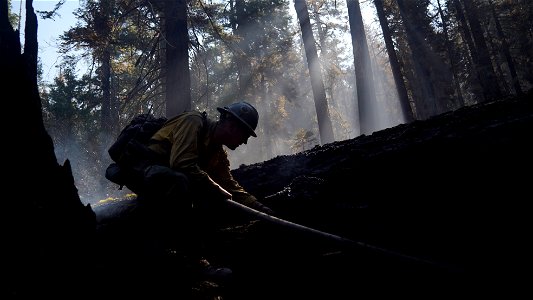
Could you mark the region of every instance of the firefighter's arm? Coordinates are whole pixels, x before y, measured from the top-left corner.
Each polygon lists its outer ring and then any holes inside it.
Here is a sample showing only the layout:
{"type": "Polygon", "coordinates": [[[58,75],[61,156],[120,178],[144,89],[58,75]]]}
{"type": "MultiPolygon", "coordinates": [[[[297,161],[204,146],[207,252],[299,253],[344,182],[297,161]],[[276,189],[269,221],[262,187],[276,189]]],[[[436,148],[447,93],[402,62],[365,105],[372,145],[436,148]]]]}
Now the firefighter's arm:
{"type": "Polygon", "coordinates": [[[225,155],[220,158],[216,174],[216,181],[225,189],[233,195],[233,200],[241,204],[245,205],[249,207],[268,214],[273,215],[274,213],[271,209],[263,204],[254,196],[246,191],[233,177],[230,171],[230,165],[226,155],[225,155]]]}
{"type": "Polygon", "coordinates": [[[207,192],[219,194],[225,198],[232,198],[231,193],[224,189],[217,183],[204,171],[198,166],[199,153],[198,152],[198,139],[199,133],[203,124],[201,119],[193,117],[184,122],[172,132],[173,141],[170,154],[170,167],[175,170],[179,170],[187,175],[191,184],[207,189],[207,192]]]}

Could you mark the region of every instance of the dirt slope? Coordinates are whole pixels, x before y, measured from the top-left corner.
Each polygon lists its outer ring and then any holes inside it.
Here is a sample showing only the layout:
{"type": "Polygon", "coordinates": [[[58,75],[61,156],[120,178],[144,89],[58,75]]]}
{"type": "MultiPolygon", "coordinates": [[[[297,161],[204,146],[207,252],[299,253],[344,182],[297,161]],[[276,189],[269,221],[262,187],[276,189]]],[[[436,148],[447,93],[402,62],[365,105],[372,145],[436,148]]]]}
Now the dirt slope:
{"type": "MultiPolygon", "coordinates": [[[[330,144],[291,156],[285,156],[235,170],[234,175],[248,190],[264,198],[264,202],[276,210],[280,217],[389,251],[377,251],[367,247],[342,251],[333,256],[319,256],[318,264],[325,268],[319,281],[311,293],[324,290],[371,291],[373,286],[396,284],[407,291],[419,291],[421,286],[434,284],[449,291],[466,288],[488,292],[495,288],[513,286],[508,292],[514,291],[521,286],[523,278],[516,272],[525,267],[528,229],[527,201],[531,196],[531,170],[533,166],[533,97],[531,93],[524,97],[467,107],[426,120],[405,124],[354,139],[330,144]],[[347,287],[343,282],[347,277],[351,283],[362,282],[362,286],[347,287]],[[338,272],[347,273],[328,283],[338,272]],[[420,264],[415,259],[431,262],[420,264]]],[[[297,253],[313,253],[315,246],[310,246],[297,253]]],[[[279,244],[274,237],[271,244],[279,244]]]]}
{"type": "Polygon", "coordinates": [[[401,125],[351,140],[332,143],[298,154],[280,157],[234,170],[234,176],[246,188],[275,210],[278,217],[343,239],[330,238],[261,220],[231,209],[223,213],[227,216],[216,235],[207,244],[209,258],[214,262],[232,267],[235,276],[231,284],[218,287],[208,282],[190,282],[171,258],[151,256],[137,249],[156,243],[139,237],[140,222],[125,217],[133,200],[123,201],[112,214],[107,206],[94,208],[99,220],[100,241],[106,254],[99,257],[96,265],[109,281],[118,278],[143,278],[140,285],[129,286],[129,279],[116,282],[124,289],[107,287],[103,290],[121,296],[158,293],[176,295],[189,292],[192,283],[193,299],[306,299],[310,298],[345,299],[368,295],[403,294],[409,296],[446,296],[492,294],[503,291],[507,295],[521,290],[525,279],[520,275],[528,254],[528,230],[527,201],[530,197],[532,160],[533,97],[531,93],[527,96],[464,108],[426,120],[401,125]],[[150,273],[158,276],[141,276],[150,273]]]}

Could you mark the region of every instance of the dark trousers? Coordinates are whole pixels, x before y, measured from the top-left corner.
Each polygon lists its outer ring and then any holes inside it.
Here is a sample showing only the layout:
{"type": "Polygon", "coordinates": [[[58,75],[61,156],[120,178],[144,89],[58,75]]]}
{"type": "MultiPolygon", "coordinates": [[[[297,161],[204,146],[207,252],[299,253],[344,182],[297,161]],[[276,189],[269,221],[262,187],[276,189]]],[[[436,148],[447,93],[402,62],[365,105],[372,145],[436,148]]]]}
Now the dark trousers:
{"type": "Polygon", "coordinates": [[[175,251],[193,259],[202,257],[204,242],[209,239],[220,216],[221,209],[218,205],[214,195],[210,195],[190,184],[186,175],[167,167],[154,165],[147,168],[145,172],[143,194],[139,199],[139,204],[145,215],[147,224],[155,234],[154,238],[161,240],[164,248],[168,250],[175,251]]]}

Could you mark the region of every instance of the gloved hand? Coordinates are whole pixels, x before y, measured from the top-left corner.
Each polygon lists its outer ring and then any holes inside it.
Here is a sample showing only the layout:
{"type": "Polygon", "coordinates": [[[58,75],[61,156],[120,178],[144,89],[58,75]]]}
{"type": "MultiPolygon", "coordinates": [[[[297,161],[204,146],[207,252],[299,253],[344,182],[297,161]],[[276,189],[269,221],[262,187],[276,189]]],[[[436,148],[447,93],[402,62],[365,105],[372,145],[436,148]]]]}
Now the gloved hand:
{"type": "Polygon", "coordinates": [[[217,185],[219,189],[220,194],[226,199],[232,199],[232,194],[230,193],[219,185],[217,183],[217,185]]]}
{"type": "Polygon", "coordinates": [[[275,214],[275,212],[271,209],[260,202],[258,201],[253,201],[249,206],[249,207],[264,213],[270,215],[274,216],[275,214]]]}
{"type": "Polygon", "coordinates": [[[230,193],[225,189],[224,188],[214,181],[209,177],[210,178],[208,178],[211,183],[215,188],[215,189],[219,195],[226,199],[232,199],[232,194],[230,193]]]}

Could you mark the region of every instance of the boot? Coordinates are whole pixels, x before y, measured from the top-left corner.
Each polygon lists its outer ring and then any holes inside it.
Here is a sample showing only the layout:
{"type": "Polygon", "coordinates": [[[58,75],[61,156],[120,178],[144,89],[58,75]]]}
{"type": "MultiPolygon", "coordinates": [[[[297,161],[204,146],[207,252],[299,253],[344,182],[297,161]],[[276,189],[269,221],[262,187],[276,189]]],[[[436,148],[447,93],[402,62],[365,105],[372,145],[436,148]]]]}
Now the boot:
{"type": "Polygon", "coordinates": [[[214,282],[222,284],[227,283],[231,280],[232,276],[232,269],[225,267],[219,267],[211,265],[204,257],[192,263],[191,269],[192,275],[196,278],[200,280],[214,281],[214,282]]]}

